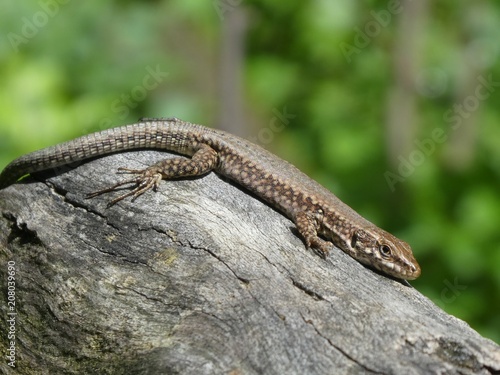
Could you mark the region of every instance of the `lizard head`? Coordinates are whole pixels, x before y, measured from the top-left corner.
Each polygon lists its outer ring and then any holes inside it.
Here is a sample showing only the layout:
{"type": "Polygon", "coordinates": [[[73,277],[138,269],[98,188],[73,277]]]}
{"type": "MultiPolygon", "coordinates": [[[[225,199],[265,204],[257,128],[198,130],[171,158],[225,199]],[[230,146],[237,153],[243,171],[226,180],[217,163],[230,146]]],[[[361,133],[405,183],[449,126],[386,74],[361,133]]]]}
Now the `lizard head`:
{"type": "Polygon", "coordinates": [[[384,273],[400,279],[411,280],[415,279],[420,275],[421,271],[420,267],[414,257],[411,248],[407,243],[384,231],[379,228],[367,230],[355,229],[352,233],[350,241],[343,245],[348,247],[347,252],[362,263],[379,270],[384,273]]]}

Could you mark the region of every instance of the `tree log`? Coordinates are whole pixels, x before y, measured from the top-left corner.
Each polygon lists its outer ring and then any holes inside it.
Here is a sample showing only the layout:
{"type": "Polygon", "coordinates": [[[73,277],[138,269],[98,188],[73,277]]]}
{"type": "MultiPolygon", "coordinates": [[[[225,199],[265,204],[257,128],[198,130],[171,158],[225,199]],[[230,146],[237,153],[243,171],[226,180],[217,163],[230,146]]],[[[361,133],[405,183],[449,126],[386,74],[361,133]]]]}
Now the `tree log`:
{"type": "MultiPolygon", "coordinates": [[[[7,355],[14,341],[15,366],[23,374],[89,373],[136,374],[485,374],[500,373],[500,347],[477,333],[461,320],[447,314],[409,285],[373,272],[337,249],[333,249],[326,260],[306,248],[296,232],[292,222],[254,196],[213,173],[201,178],[162,182],[158,192],[148,192],[133,202],[129,198],[109,208],[105,206],[116,193],[85,200],[86,194],[112,184],[121,178],[114,173],[117,167],[143,168],[171,154],[151,150],[118,154],[35,176],[0,191],[0,243],[2,299],[2,318],[11,322],[1,327],[0,348],[7,355]],[[7,294],[9,264],[14,264],[15,293],[7,294]],[[14,340],[7,339],[9,332],[15,334],[14,340]]],[[[9,360],[3,360],[0,368],[5,374],[9,369],[9,360]]]]}

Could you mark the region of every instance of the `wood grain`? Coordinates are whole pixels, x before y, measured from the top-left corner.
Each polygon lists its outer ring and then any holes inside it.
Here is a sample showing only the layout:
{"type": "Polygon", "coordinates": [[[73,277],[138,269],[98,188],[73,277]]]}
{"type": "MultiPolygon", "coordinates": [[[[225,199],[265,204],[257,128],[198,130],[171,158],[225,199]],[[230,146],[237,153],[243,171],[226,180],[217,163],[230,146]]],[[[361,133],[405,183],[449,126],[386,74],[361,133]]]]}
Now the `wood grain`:
{"type": "MultiPolygon", "coordinates": [[[[341,251],[333,251],[325,261],[306,248],[293,229],[293,223],[258,199],[212,173],[201,179],[162,182],[159,193],[148,192],[136,202],[123,201],[107,210],[108,195],[86,201],[85,195],[110,184],[120,177],[108,172],[118,167],[141,168],[165,157],[165,152],[141,151],[114,155],[94,160],[49,178],[44,182],[27,180],[0,191],[0,277],[5,288],[7,260],[16,261],[17,352],[18,370],[23,374],[84,373],[246,374],[424,374],[434,373],[488,374],[500,372],[500,347],[476,333],[465,323],[447,314],[413,288],[369,270],[341,251]]],[[[1,325],[0,348],[3,354],[7,344],[5,326],[1,325]]],[[[2,302],[2,316],[6,317],[6,304],[2,302]]],[[[3,360],[0,369],[7,373],[7,365],[3,360]]]]}

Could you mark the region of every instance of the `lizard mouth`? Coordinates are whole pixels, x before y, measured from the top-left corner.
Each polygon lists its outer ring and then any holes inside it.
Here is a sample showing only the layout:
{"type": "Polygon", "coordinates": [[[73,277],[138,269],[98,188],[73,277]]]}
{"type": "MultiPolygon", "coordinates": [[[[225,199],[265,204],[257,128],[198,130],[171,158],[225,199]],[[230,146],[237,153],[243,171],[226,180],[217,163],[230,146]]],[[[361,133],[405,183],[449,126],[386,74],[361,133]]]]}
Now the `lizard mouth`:
{"type": "Polygon", "coordinates": [[[421,270],[418,264],[409,262],[402,264],[386,261],[380,261],[377,263],[373,263],[366,259],[357,259],[362,263],[369,268],[378,271],[382,274],[396,279],[403,280],[413,280],[419,277],[421,273],[421,270]]]}
{"type": "Polygon", "coordinates": [[[410,264],[405,265],[405,267],[394,263],[383,263],[379,270],[399,279],[409,280],[413,280],[419,277],[421,273],[421,269],[418,265],[410,264]]]}
{"type": "Polygon", "coordinates": [[[419,266],[415,266],[411,265],[412,269],[411,271],[407,272],[406,277],[407,280],[413,280],[419,277],[421,273],[421,270],[419,266]]]}

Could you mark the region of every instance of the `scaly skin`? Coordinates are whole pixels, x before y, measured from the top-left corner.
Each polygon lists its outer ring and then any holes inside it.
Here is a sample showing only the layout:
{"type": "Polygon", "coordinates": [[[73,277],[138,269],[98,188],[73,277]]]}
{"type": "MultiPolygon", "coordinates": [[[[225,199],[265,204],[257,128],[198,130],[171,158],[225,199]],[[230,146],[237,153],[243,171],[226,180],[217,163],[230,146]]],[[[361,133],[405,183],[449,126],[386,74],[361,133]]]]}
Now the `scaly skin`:
{"type": "Polygon", "coordinates": [[[77,138],[73,140],[24,155],[10,163],[0,174],[0,188],[4,188],[14,183],[24,175],[94,157],[126,150],[144,148],[169,150],[192,157],[188,159],[181,157],[164,160],[143,170],[120,169],[134,176],[113,186],[88,195],[92,197],[112,191],[118,187],[130,183],[136,185],[129,192],[109,202],[113,204],[129,196],[137,197],[152,188],[158,188],[160,180],[191,176],[200,176],[212,171],[227,177],[260,197],[280,211],[294,222],[307,247],[315,248],[326,256],[332,243],[360,262],[393,277],[410,280],[418,277],[421,271],[408,244],[376,226],[358,214],[329,191],[290,164],[258,146],[231,134],[172,118],[168,119],[142,119],[139,123],[111,129],[77,138]]]}

